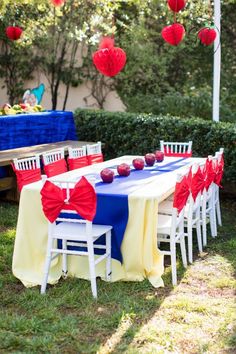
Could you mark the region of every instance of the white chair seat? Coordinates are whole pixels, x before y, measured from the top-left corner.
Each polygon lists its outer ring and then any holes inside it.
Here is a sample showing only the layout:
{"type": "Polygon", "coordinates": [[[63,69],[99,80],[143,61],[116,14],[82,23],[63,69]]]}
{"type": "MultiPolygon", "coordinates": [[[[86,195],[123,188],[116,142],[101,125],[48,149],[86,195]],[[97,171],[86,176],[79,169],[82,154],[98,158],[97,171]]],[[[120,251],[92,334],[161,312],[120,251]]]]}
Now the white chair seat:
{"type": "Polygon", "coordinates": [[[157,233],[160,234],[169,234],[171,230],[172,216],[166,215],[158,214],[158,220],[157,233]]]}
{"type": "MultiPolygon", "coordinates": [[[[67,239],[79,241],[84,241],[84,239],[86,232],[86,224],[82,224],[70,222],[62,222],[58,224],[55,227],[53,235],[56,238],[67,239]]],[[[101,225],[93,224],[92,227],[92,236],[95,242],[98,238],[112,229],[112,226],[106,225],[101,225]]]]}

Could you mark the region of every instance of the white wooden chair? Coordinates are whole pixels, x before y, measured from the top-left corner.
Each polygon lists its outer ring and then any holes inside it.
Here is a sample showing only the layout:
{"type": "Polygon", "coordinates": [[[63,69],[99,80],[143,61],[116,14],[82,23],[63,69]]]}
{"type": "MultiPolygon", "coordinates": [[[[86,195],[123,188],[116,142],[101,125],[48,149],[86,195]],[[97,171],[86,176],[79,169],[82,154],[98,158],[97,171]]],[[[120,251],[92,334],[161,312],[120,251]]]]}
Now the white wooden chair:
{"type": "Polygon", "coordinates": [[[53,151],[45,152],[42,154],[44,167],[44,170],[47,176],[47,177],[51,177],[57,175],[67,172],[67,166],[66,161],[64,157],[64,148],[63,148],[53,151]]]}
{"type": "Polygon", "coordinates": [[[99,163],[104,161],[103,158],[101,143],[102,142],[98,142],[94,144],[90,144],[86,145],[87,150],[87,154],[88,162],[91,166],[91,164],[99,163]]]}
{"type": "Polygon", "coordinates": [[[192,155],[192,141],[186,142],[166,142],[162,140],[160,142],[160,147],[161,151],[166,155],[164,156],[185,156],[187,157],[192,155]]]}
{"type": "Polygon", "coordinates": [[[14,171],[16,175],[18,190],[21,191],[23,187],[24,186],[31,183],[41,180],[40,158],[38,154],[36,155],[28,158],[18,159],[17,158],[13,159],[13,163],[12,166],[14,171]]]}
{"type": "Polygon", "coordinates": [[[69,157],[69,158],[74,159],[81,157],[83,157],[87,155],[86,148],[85,144],[84,146],[76,148],[69,147],[68,149],[69,157]]]}
{"type": "Polygon", "coordinates": [[[99,154],[103,152],[102,151],[101,142],[98,142],[94,144],[90,144],[86,145],[87,149],[87,155],[99,154]]]}
{"type": "Polygon", "coordinates": [[[62,148],[55,151],[45,152],[42,154],[43,160],[44,165],[48,165],[59,160],[63,159],[64,157],[64,148],[62,148]]]}
{"type": "MultiPolygon", "coordinates": [[[[177,285],[177,277],[176,256],[176,244],[180,243],[182,259],[183,264],[186,269],[187,265],[187,261],[185,244],[184,225],[184,217],[185,207],[181,210],[179,214],[177,208],[173,206],[171,215],[158,214],[157,238],[158,246],[161,242],[169,243],[170,247],[169,250],[163,250],[162,253],[171,257],[172,282],[173,285],[177,285]]],[[[183,180],[183,176],[179,174],[177,176],[177,184],[183,180]]]]}
{"type": "Polygon", "coordinates": [[[40,168],[40,158],[38,154],[36,155],[31,157],[20,159],[16,159],[18,158],[13,159],[13,162],[15,169],[20,170],[33,170],[39,168],[40,168]]]}
{"type": "MultiPolygon", "coordinates": [[[[214,201],[216,210],[216,214],[217,220],[219,226],[223,226],[222,225],[221,211],[220,204],[219,187],[220,186],[215,183],[214,185],[215,191],[214,201]]],[[[217,160],[218,164],[222,162],[221,161],[223,158],[224,148],[220,148],[219,152],[216,152],[215,157],[217,160]]]]}
{"type": "MultiPolygon", "coordinates": [[[[184,233],[187,238],[188,246],[188,259],[191,264],[193,261],[193,229],[196,228],[197,239],[199,252],[202,252],[202,247],[201,224],[201,190],[198,191],[197,197],[191,187],[192,185],[191,180],[193,180],[198,170],[199,165],[195,163],[192,165],[191,172],[191,178],[188,177],[188,181],[190,189],[190,195],[187,203],[185,208],[184,219],[184,225],[187,230],[188,231],[184,233]]],[[[160,214],[165,214],[170,215],[172,211],[172,207],[173,201],[167,199],[160,204],[158,209],[160,214]]]]}
{"type": "MultiPolygon", "coordinates": [[[[65,276],[67,273],[67,255],[87,256],[89,264],[90,277],[92,293],[94,298],[97,298],[97,291],[95,266],[106,258],[106,276],[107,280],[110,280],[111,274],[111,234],[112,226],[106,225],[100,225],[94,224],[90,221],[82,219],[72,219],[65,214],[77,213],[72,207],[65,210],[62,209],[63,217],[59,215],[53,223],[49,221],[48,232],[48,240],[45,265],[41,288],[41,294],[45,293],[47,284],[51,261],[62,254],[62,272],[65,276]],[[105,235],[105,245],[93,244],[103,235],[105,235]],[[95,258],[94,249],[100,249],[104,250],[104,254],[95,258]],[[74,250],[68,248],[77,246],[79,241],[79,247],[84,247],[88,250],[74,250]],[[62,240],[62,248],[59,248],[56,241],[62,240]]],[[[73,192],[76,182],[68,182],[56,181],[54,184],[64,191],[66,196],[65,205],[67,205],[73,192]]],[[[46,190],[41,189],[42,201],[47,197],[46,190]]],[[[44,187],[47,188],[47,183],[52,183],[46,181],[44,187]]],[[[83,176],[82,179],[86,180],[83,176]]],[[[79,199],[81,198],[79,193],[79,199]]]]}
{"type": "MultiPolygon", "coordinates": [[[[210,222],[210,226],[211,234],[212,237],[216,237],[217,235],[216,215],[215,204],[215,195],[214,180],[210,185],[208,189],[204,188],[201,199],[201,220],[203,239],[203,246],[207,246],[207,226],[208,222],[210,222]]],[[[200,164],[204,174],[204,169],[206,169],[206,164],[207,162],[203,163],[205,164],[200,164]]],[[[212,161],[213,157],[209,155],[207,160],[212,161]]]]}

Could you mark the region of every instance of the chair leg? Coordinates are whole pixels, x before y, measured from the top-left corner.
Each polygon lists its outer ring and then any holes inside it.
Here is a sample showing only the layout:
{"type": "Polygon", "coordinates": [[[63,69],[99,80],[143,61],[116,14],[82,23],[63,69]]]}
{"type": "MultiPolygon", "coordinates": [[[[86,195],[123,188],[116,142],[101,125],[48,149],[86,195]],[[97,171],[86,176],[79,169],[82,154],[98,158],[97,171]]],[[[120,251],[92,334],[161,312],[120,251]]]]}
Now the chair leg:
{"type": "Polygon", "coordinates": [[[192,220],[188,220],[187,233],[188,233],[187,237],[188,243],[188,257],[189,263],[193,263],[193,249],[192,232],[192,220]]]}
{"type": "Polygon", "coordinates": [[[216,204],[216,211],[218,223],[219,226],[222,226],[221,211],[220,207],[220,203],[219,198],[216,204]]]}
{"type": "Polygon", "coordinates": [[[202,243],[201,231],[200,218],[200,214],[197,216],[198,220],[196,223],[196,229],[197,237],[198,247],[200,254],[203,250],[202,243]]]}
{"type": "Polygon", "coordinates": [[[201,211],[201,222],[202,226],[203,240],[203,246],[207,246],[207,229],[206,212],[206,203],[203,203],[201,211]]]}
{"type": "Polygon", "coordinates": [[[180,245],[181,251],[182,261],[185,268],[187,268],[187,258],[186,254],[185,239],[184,235],[183,234],[180,238],[180,245]]]}
{"type": "Polygon", "coordinates": [[[95,266],[94,251],[93,242],[90,240],[89,239],[87,243],[88,249],[88,255],[89,265],[90,275],[91,287],[92,293],[94,298],[97,298],[97,288],[96,279],[95,266]]]}
{"type": "Polygon", "coordinates": [[[46,289],[48,278],[50,267],[52,255],[51,250],[53,246],[53,239],[52,237],[48,237],[47,251],[45,263],[44,269],[44,273],[42,282],[41,287],[41,294],[45,294],[46,290],[46,289]]]}
{"type": "Polygon", "coordinates": [[[176,244],[174,240],[170,242],[171,261],[172,278],[172,282],[173,286],[177,285],[177,277],[176,260],[176,244]]]}
{"type": "MultiPolygon", "coordinates": [[[[63,277],[66,277],[67,275],[67,255],[68,254],[64,253],[62,255],[62,269],[63,277]]],[[[63,238],[62,242],[62,246],[63,250],[66,250],[67,248],[67,240],[64,240],[63,238]]]]}
{"type": "Polygon", "coordinates": [[[106,233],[106,252],[108,255],[106,259],[106,278],[109,282],[111,279],[111,231],[110,231],[106,233]]]}

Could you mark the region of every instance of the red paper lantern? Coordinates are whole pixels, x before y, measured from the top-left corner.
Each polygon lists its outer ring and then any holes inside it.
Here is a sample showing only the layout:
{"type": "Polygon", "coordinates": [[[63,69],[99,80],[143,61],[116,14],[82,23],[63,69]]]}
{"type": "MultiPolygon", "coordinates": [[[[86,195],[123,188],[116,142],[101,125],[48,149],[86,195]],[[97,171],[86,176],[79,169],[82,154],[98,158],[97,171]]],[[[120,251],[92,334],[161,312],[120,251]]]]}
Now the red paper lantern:
{"type": "Polygon", "coordinates": [[[8,26],[6,29],[6,34],[9,39],[15,41],[13,40],[18,40],[20,38],[23,31],[20,27],[14,26],[8,26]]]}
{"type": "Polygon", "coordinates": [[[215,41],[217,35],[217,31],[216,33],[215,29],[208,27],[203,27],[198,33],[198,37],[203,45],[209,46],[210,45],[215,41]]]}
{"type": "Polygon", "coordinates": [[[112,77],[116,75],[122,70],[125,65],[126,61],[126,53],[122,49],[118,47],[114,47],[114,39],[113,39],[109,37],[104,37],[101,42],[99,48],[99,50],[94,53],[93,56],[93,62],[97,69],[99,71],[103,74],[107,76],[112,77]]]}
{"type": "Polygon", "coordinates": [[[174,23],[174,24],[167,26],[163,28],[161,33],[164,40],[168,43],[174,46],[177,46],[183,39],[185,34],[185,30],[184,26],[178,23],[174,23]]]}
{"type": "Polygon", "coordinates": [[[184,8],[186,4],[186,0],[167,0],[168,4],[170,8],[173,12],[178,12],[184,8]]]}
{"type": "Polygon", "coordinates": [[[64,5],[65,1],[66,0],[51,0],[51,2],[55,7],[59,7],[63,5],[64,5]]]}

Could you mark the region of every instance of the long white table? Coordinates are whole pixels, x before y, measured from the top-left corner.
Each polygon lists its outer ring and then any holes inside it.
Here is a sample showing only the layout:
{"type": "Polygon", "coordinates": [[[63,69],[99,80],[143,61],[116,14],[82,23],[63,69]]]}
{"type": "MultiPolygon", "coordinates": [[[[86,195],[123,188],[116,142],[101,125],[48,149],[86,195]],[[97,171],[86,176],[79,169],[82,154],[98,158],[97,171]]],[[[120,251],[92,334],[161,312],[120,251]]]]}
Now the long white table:
{"type": "MultiPolygon", "coordinates": [[[[114,259],[112,261],[112,281],[124,280],[125,281],[141,281],[147,277],[154,287],[163,286],[162,275],[164,270],[162,253],[158,250],[156,238],[158,203],[166,198],[173,193],[176,179],[176,174],[194,162],[200,162],[202,158],[188,158],[176,163],[177,169],[157,175],[155,173],[144,180],[137,181],[134,191],[128,195],[128,206],[129,216],[121,248],[123,259],[122,263],[114,259]]],[[[40,191],[42,187],[43,182],[39,181],[31,184],[24,187],[21,193],[12,268],[13,268],[13,274],[27,287],[35,286],[41,284],[45,259],[47,240],[47,231],[48,223],[42,211],[40,191]]],[[[132,163],[134,156],[124,156],[122,157],[68,172],[60,175],[60,180],[74,180],[83,175],[92,174],[96,177],[104,167],[115,166],[123,162],[132,163]]],[[[89,279],[88,261],[86,257],[69,256],[68,267],[68,273],[73,276],[85,279],[89,279]]],[[[61,276],[61,259],[57,258],[52,263],[49,278],[49,283],[53,284],[57,282],[61,276]]],[[[105,265],[102,263],[97,266],[97,275],[105,280],[105,265]]],[[[160,167],[180,159],[171,157],[166,157],[163,163],[158,164],[160,167]]],[[[124,187],[127,182],[129,177],[124,177],[124,187]]],[[[58,179],[58,176],[49,179],[52,181],[58,179]]]]}

